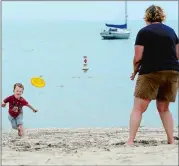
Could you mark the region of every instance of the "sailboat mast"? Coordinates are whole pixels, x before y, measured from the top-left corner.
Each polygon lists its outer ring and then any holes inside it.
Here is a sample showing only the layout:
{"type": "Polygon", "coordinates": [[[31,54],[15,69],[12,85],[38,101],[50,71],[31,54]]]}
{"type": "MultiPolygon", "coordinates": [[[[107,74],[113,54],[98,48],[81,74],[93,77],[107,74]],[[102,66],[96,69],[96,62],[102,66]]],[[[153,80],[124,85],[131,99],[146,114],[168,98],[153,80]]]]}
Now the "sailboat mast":
{"type": "Polygon", "coordinates": [[[125,2],[125,23],[127,26],[127,16],[128,18],[127,11],[127,0],[125,2]]]}

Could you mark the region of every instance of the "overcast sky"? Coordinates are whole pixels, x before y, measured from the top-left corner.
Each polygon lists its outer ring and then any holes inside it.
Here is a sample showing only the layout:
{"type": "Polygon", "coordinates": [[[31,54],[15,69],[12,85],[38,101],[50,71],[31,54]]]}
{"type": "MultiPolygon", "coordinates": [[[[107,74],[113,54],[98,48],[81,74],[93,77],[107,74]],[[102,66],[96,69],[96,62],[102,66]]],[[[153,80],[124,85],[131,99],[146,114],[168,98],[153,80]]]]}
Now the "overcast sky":
{"type": "MultiPolygon", "coordinates": [[[[53,2],[47,1],[35,2],[31,1],[23,2],[4,2],[3,0],[2,5],[3,20],[27,20],[48,19],[53,20],[51,19],[60,20],[79,20],[92,21],[115,20],[120,20],[124,19],[124,13],[125,1],[112,1],[114,2],[106,1],[76,1],[59,1],[53,2]]],[[[149,1],[145,2],[139,1],[133,1],[128,3],[128,10],[129,20],[138,20],[143,19],[145,9],[150,5],[155,4],[161,6],[165,11],[167,15],[167,20],[178,20],[178,1],[149,1]]]]}

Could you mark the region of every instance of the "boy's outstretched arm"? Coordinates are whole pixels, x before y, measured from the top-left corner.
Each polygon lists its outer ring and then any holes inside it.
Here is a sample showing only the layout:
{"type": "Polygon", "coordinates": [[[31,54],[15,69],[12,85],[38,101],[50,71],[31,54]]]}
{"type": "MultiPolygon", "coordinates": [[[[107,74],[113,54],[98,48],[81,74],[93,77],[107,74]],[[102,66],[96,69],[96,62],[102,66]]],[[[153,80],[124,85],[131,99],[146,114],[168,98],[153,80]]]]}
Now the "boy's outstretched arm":
{"type": "Polygon", "coordinates": [[[6,107],[6,103],[2,102],[1,105],[1,107],[6,107]]]}
{"type": "Polygon", "coordinates": [[[34,111],[32,112],[37,112],[38,110],[34,108],[29,104],[25,105],[34,111]]]}
{"type": "Polygon", "coordinates": [[[10,96],[6,98],[2,101],[1,106],[1,107],[5,107],[6,105],[6,103],[10,102],[11,98],[11,96],[10,96]]]}

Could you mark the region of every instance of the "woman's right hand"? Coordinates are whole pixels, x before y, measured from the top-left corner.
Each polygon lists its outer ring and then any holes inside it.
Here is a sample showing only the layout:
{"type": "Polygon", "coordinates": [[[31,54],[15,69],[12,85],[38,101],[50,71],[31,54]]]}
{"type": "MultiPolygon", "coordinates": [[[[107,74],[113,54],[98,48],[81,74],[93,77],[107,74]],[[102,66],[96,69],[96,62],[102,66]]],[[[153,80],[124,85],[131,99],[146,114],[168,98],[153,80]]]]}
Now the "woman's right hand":
{"type": "Polygon", "coordinates": [[[130,78],[131,80],[135,80],[134,79],[137,73],[135,72],[133,73],[132,74],[130,78]]]}

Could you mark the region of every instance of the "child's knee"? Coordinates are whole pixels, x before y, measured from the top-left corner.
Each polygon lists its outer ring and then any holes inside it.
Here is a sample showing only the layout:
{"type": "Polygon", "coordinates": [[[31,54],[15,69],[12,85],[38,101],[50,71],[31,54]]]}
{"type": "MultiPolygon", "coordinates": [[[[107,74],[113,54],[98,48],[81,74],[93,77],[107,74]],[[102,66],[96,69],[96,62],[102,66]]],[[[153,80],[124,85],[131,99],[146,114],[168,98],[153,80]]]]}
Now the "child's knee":
{"type": "Polygon", "coordinates": [[[17,126],[22,126],[23,124],[23,119],[21,115],[16,119],[17,126]]]}
{"type": "Polygon", "coordinates": [[[18,127],[16,126],[18,125],[12,124],[12,128],[16,130],[17,130],[18,127]]]}

